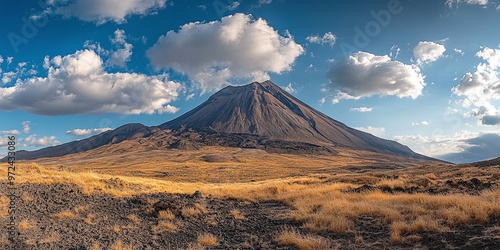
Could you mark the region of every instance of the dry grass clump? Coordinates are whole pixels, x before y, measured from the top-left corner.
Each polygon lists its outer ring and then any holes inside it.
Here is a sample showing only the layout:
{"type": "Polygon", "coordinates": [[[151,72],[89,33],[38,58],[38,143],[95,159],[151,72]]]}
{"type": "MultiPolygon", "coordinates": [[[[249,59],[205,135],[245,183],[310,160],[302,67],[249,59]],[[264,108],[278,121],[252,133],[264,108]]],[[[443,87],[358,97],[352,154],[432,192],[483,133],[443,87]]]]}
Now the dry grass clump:
{"type": "Polygon", "coordinates": [[[404,188],[405,186],[405,184],[403,180],[397,179],[381,179],[376,185],[381,188],[392,188],[390,189],[399,188],[404,188]]]}
{"type": "Polygon", "coordinates": [[[134,223],[139,223],[140,221],[140,220],[136,215],[132,214],[128,216],[127,215],[128,220],[134,223]]]}
{"type": "Polygon", "coordinates": [[[198,209],[202,214],[206,214],[208,212],[205,206],[205,205],[197,203],[194,204],[194,205],[196,209],[198,209]]]}
{"type": "Polygon", "coordinates": [[[165,231],[176,231],[178,227],[173,222],[169,221],[159,221],[157,225],[152,227],[152,229],[153,233],[158,234],[159,234],[165,231]]]}
{"type": "Polygon", "coordinates": [[[245,218],[241,213],[239,210],[235,209],[234,209],[230,211],[230,214],[233,215],[233,216],[236,220],[245,219],[245,218]]]}
{"type": "Polygon", "coordinates": [[[182,216],[186,218],[197,216],[200,214],[200,210],[199,210],[194,207],[190,207],[186,208],[183,208],[181,211],[182,216]]]}
{"type": "Polygon", "coordinates": [[[173,220],[175,219],[175,215],[169,210],[160,210],[158,214],[158,219],[163,220],[173,220]]]}
{"type": "Polygon", "coordinates": [[[277,237],[277,241],[284,245],[292,245],[305,250],[315,250],[330,249],[330,244],[327,239],[320,236],[307,235],[303,235],[299,233],[296,229],[291,229],[285,228],[277,237]]]}
{"type": "Polygon", "coordinates": [[[69,210],[64,210],[56,214],[51,215],[52,218],[63,219],[72,219],[76,217],[76,215],[72,212],[69,210]]]}
{"type": "Polygon", "coordinates": [[[203,244],[201,245],[213,246],[217,244],[217,238],[213,235],[209,233],[204,233],[199,235],[198,235],[197,239],[198,243],[203,244]]]}
{"type": "Polygon", "coordinates": [[[133,248],[127,245],[124,245],[122,241],[120,240],[117,241],[112,245],[110,249],[113,250],[133,250],[133,248]]]}
{"type": "Polygon", "coordinates": [[[55,233],[53,233],[48,237],[39,241],[39,244],[43,244],[47,243],[58,242],[60,241],[60,237],[55,233]]]}
{"type": "Polygon", "coordinates": [[[26,219],[22,221],[18,224],[18,229],[21,230],[25,230],[34,228],[36,223],[33,222],[26,219]]]}

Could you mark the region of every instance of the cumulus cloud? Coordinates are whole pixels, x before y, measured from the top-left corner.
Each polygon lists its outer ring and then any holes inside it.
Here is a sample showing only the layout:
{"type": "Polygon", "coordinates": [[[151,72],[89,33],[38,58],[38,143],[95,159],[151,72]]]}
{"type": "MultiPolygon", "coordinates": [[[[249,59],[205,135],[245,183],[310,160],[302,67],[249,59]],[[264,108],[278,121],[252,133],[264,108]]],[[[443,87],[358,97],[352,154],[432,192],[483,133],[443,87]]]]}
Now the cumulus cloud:
{"type": "Polygon", "coordinates": [[[378,56],[365,52],[357,52],[345,59],[336,63],[329,71],[327,75],[330,81],[330,89],[338,91],[337,95],[331,102],[336,103],[343,99],[357,99],[377,95],[381,96],[394,95],[401,98],[406,97],[410,97],[414,99],[421,95],[423,89],[426,84],[418,66],[412,65],[407,65],[398,61],[392,61],[388,55],[378,56]]]}
{"type": "Polygon", "coordinates": [[[92,50],[86,49],[63,57],[57,56],[50,60],[47,76],[43,77],[32,77],[22,80],[18,80],[14,86],[0,89],[0,110],[13,110],[20,109],[30,113],[45,115],[91,114],[113,113],[124,114],[147,114],[172,112],[177,109],[167,104],[177,98],[182,87],[180,83],[169,81],[167,75],[150,76],[136,73],[109,73],[103,68],[103,59],[92,50]]]}
{"type": "Polygon", "coordinates": [[[132,44],[126,42],[126,38],[125,31],[120,29],[118,29],[114,32],[114,36],[111,40],[112,44],[116,47],[116,51],[112,51],[110,57],[106,62],[106,65],[111,67],[116,66],[121,67],[125,67],[127,62],[130,61],[130,58],[132,54],[132,48],[133,48],[132,44]]]}
{"type": "Polygon", "coordinates": [[[458,6],[461,3],[463,3],[471,5],[481,5],[483,6],[488,4],[488,0],[447,0],[445,4],[449,7],[451,8],[456,5],[458,6]]]}
{"type": "Polygon", "coordinates": [[[367,108],[369,107],[360,107],[358,108],[351,108],[350,111],[361,112],[371,112],[373,109],[373,107],[367,108]]]}
{"type": "Polygon", "coordinates": [[[438,59],[443,56],[443,54],[446,50],[445,46],[433,42],[421,41],[413,50],[415,58],[416,58],[418,63],[428,63],[436,61],[438,59]]]}
{"type": "Polygon", "coordinates": [[[319,44],[323,45],[325,44],[329,44],[332,48],[336,42],[337,39],[335,35],[330,32],[327,32],[321,37],[317,35],[307,37],[306,40],[310,43],[319,44]]]}
{"type": "Polygon", "coordinates": [[[423,122],[412,122],[411,125],[414,126],[425,126],[429,125],[429,122],[425,121],[421,121],[423,122]]]}
{"type": "Polygon", "coordinates": [[[487,47],[476,53],[476,55],[486,61],[486,63],[480,63],[476,68],[476,72],[472,73],[466,73],[463,77],[458,85],[452,89],[453,93],[464,98],[458,102],[464,107],[475,107],[465,115],[478,118],[483,125],[496,125],[500,124],[500,109],[491,103],[494,101],[500,99],[500,70],[500,49],[492,49],[487,47]]]}
{"type": "Polygon", "coordinates": [[[50,136],[38,137],[38,135],[37,134],[33,134],[21,140],[21,141],[27,145],[32,146],[52,146],[60,144],[60,143],[56,138],[55,136],[50,136]]]}
{"type": "Polygon", "coordinates": [[[239,13],[224,17],[219,21],[214,21],[207,23],[196,22],[183,25],[178,31],[170,31],[165,35],[160,37],[154,46],[147,51],[147,55],[155,69],[172,69],[188,76],[191,81],[204,92],[218,89],[228,84],[230,79],[245,79],[252,78],[256,81],[261,81],[269,79],[268,72],[279,73],[291,70],[292,65],[297,57],[303,53],[304,49],[299,44],[295,43],[293,37],[287,32],[283,37],[264,20],[260,18],[256,20],[249,15],[239,13]]]}
{"type": "Polygon", "coordinates": [[[112,129],[108,127],[106,128],[102,128],[84,129],[77,129],[71,130],[66,132],[67,135],[71,135],[81,137],[90,135],[94,135],[111,130],[113,130],[112,129]]]}
{"type": "Polygon", "coordinates": [[[111,21],[120,24],[126,22],[126,18],[133,15],[147,15],[154,14],[159,10],[165,8],[167,0],[71,0],[48,0],[48,4],[55,10],[55,13],[61,15],[66,18],[72,17],[76,17],[83,21],[94,22],[98,24],[102,24],[111,21]]]}
{"type": "Polygon", "coordinates": [[[378,127],[367,126],[369,127],[355,127],[355,129],[365,132],[369,133],[376,136],[381,137],[385,135],[385,128],[381,127],[377,128],[378,127]]]}

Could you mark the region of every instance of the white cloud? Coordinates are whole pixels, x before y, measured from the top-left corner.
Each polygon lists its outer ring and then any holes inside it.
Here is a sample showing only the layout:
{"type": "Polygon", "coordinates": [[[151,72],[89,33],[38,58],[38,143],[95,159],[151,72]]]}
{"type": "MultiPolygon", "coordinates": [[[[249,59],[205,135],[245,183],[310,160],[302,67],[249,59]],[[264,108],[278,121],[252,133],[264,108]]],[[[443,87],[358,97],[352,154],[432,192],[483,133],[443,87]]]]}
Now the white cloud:
{"type": "Polygon", "coordinates": [[[165,8],[167,0],[72,0],[74,1],[66,0],[49,0],[48,3],[50,5],[55,9],[55,13],[59,14],[67,18],[72,17],[76,17],[83,21],[95,22],[98,24],[102,24],[111,21],[120,24],[126,22],[126,18],[133,15],[147,15],[154,14],[159,10],[165,8]]]}
{"type": "Polygon", "coordinates": [[[485,63],[480,63],[476,68],[476,72],[472,73],[466,73],[461,80],[459,85],[458,85],[452,89],[453,93],[459,96],[463,96],[466,97],[458,102],[464,107],[477,107],[466,114],[467,115],[473,117],[477,117],[483,125],[496,125],[500,124],[500,108],[496,107],[492,103],[492,101],[500,99],[500,49],[492,49],[487,47],[475,54],[487,62],[485,63]]]}
{"type": "Polygon", "coordinates": [[[376,136],[381,137],[385,135],[385,128],[381,127],[377,128],[378,127],[367,126],[369,127],[355,127],[355,129],[365,132],[369,133],[376,136]]]}
{"type": "Polygon", "coordinates": [[[30,129],[30,125],[31,121],[24,121],[23,123],[22,121],[23,129],[23,133],[29,133],[30,129]]]}
{"type": "Polygon", "coordinates": [[[336,103],[342,99],[358,99],[375,95],[385,96],[390,95],[394,95],[401,98],[406,97],[410,97],[414,99],[421,95],[423,89],[426,84],[424,81],[424,76],[420,73],[420,69],[415,65],[407,65],[397,61],[392,61],[389,56],[378,56],[365,52],[358,52],[335,64],[328,73],[328,77],[330,81],[330,89],[338,91],[337,95],[331,102],[336,103]]]}
{"type": "Polygon", "coordinates": [[[363,112],[363,113],[366,112],[371,112],[373,109],[373,107],[367,108],[369,107],[360,107],[358,108],[351,108],[350,111],[363,112]]]}
{"type": "Polygon", "coordinates": [[[392,59],[397,59],[398,56],[401,50],[397,45],[393,45],[390,49],[389,57],[394,58],[392,59]]]}
{"type": "Polygon", "coordinates": [[[236,1],[234,2],[227,7],[228,9],[232,11],[233,10],[235,10],[238,6],[239,8],[240,3],[236,1]]]}
{"type": "Polygon", "coordinates": [[[0,88],[0,110],[12,110],[21,109],[30,113],[46,115],[87,114],[117,113],[122,114],[147,114],[171,112],[177,109],[167,104],[176,99],[179,95],[179,91],[183,88],[181,84],[168,80],[168,75],[149,76],[135,73],[109,73],[104,70],[102,58],[93,51],[87,49],[62,57],[55,57],[51,60],[46,77],[33,77],[17,81],[14,86],[6,88],[0,88]]]}
{"type": "Polygon", "coordinates": [[[38,135],[37,134],[33,134],[21,140],[23,142],[31,146],[52,146],[56,145],[60,143],[56,138],[55,136],[46,136],[38,138],[37,139],[38,135]]]}
{"type": "Polygon", "coordinates": [[[329,44],[332,48],[336,42],[336,36],[330,32],[327,32],[321,37],[317,35],[307,37],[306,40],[310,43],[325,45],[323,44],[329,44]]]}
{"type": "Polygon", "coordinates": [[[451,8],[455,5],[460,5],[458,4],[463,3],[471,5],[483,5],[483,6],[488,4],[488,0],[447,0],[445,4],[449,7],[451,8]]]}
{"type": "Polygon", "coordinates": [[[21,132],[17,130],[8,130],[6,131],[0,131],[0,134],[9,135],[19,135],[21,132]]]}
{"type": "Polygon", "coordinates": [[[282,87],[284,86],[280,87],[289,93],[292,94],[297,92],[298,91],[294,88],[293,87],[291,83],[288,84],[288,85],[284,87],[282,87]]]}
{"type": "Polygon", "coordinates": [[[299,44],[294,42],[293,38],[287,31],[285,36],[282,36],[261,18],[254,20],[251,15],[239,14],[225,16],[219,21],[214,21],[207,23],[194,22],[183,25],[178,32],[170,31],[165,35],[160,37],[154,46],[147,51],[147,55],[156,69],[172,69],[188,76],[203,92],[218,89],[227,84],[229,79],[244,79],[251,78],[255,81],[261,81],[269,79],[268,72],[279,73],[290,70],[296,58],[305,51],[299,44]]]}
{"type": "Polygon", "coordinates": [[[333,58],[329,59],[328,58],[327,62],[331,63],[335,62],[335,59],[333,58]]]}
{"type": "Polygon", "coordinates": [[[455,48],[454,50],[455,52],[460,54],[463,55],[465,54],[462,50],[458,49],[455,48]]]}
{"type": "Polygon", "coordinates": [[[443,54],[446,50],[445,46],[432,42],[422,41],[413,49],[414,55],[417,59],[418,64],[419,63],[428,63],[436,61],[438,59],[443,56],[443,54]]]}
{"type": "Polygon", "coordinates": [[[425,121],[421,121],[423,122],[412,122],[411,125],[414,126],[425,126],[429,125],[429,122],[425,121]]]}
{"type": "Polygon", "coordinates": [[[116,66],[121,67],[125,67],[127,62],[130,61],[130,58],[132,54],[132,48],[133,48],[132,44],[130,44],[126,42],[126,38],[125,31],[120,29],[117,29],[114,33],[115,36],[111,39],[112,44],[116,47],[117,51],[112,51],[110,57],[106,62],[106,65],[111,67],[116,66]]]}
{"type": "Polygon", "coordinates": [[[94,135],[111,130],[113,130],[112,129],[108,127],[106,128],[102,128],[84,129],[76,129],[69,131],[66,132],[67,135],[72,135],[81,137],[89,135],[94,135]]]}

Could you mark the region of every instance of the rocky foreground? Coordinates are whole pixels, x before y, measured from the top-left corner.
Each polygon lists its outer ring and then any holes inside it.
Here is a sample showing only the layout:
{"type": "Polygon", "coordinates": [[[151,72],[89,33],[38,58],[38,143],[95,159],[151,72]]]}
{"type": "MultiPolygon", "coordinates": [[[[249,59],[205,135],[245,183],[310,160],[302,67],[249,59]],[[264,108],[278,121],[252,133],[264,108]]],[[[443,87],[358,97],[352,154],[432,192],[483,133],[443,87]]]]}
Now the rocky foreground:
{"type": "MultiPolygon", "coordinates": [[[[85,194],[74,184],[62,183],[50,184],[22,183],[17,190],[21,197],[16,215],[17,231],[18,235],[15,242],[9,242],[6,238],[7,233],[2,229],[1,249],[243,249],[298,249],[297,246],[284,244],[277,237],[285,227],[303,234],[319,235],[329,240],[332,248],[355,249],[497,249],[500,244],[500,221],[497,217],[485,223],[472,223],[451,228],[445,232],[418,232],[413,238],[397,244],[390,241],[390,228],[379,218],[372,216],[362,216],[354,220],[354,226],[351,232],[335,233],[326,230],[312,233],[302,228],[302,223],[289,219],[292,208],[277,202],[267,202],[253,203],[227,199],[219,199],[199,193],[191,194],[174,194],[166,193],[133,195],[129,197],[120,197],[101,193],[85,194]]],[[[109,185],[120,186],[120,179],[109,179],[109,185]]],[[[467,189],[475,189],[474,181],[467,181],[467,189]]],[[[373,187],[365,186],[350,192],[360,192],[373,187]]],[[[6,183],[1,183],[1,192],[5,194],[6,183]]],[[[386,190],[383,192],[393,192],[396,190],[386,190]]]]}

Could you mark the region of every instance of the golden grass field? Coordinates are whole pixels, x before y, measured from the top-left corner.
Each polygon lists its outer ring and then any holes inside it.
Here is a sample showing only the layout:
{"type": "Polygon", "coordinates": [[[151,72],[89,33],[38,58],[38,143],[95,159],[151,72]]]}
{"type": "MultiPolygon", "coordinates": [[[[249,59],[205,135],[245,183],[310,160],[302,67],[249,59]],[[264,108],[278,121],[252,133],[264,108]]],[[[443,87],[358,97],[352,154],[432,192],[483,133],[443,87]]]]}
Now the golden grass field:
{"type": "MultiPolygon", "coordinates": [[[[100,192],[117,196],[128,196],[136,194],[165,192],[176,193],[194,193],[197,189],[205,195],[210,194],[218,198],[231,198],[247,202],[278,201],[288,205],[294,210],[287,216],[292,220],[303,222],[303,227],[310,233],[304,234],[284,226],[281,232],[276,232],[276,239],[284,245],[294,245],[302,249],[322,249],[334,247],[335,243],[317,234],[323,231],[352,234],[357,244],[363,245],[363,238],[359,236],[354,228],[356,221],[365,216],[377,217],[377,223],[390,228],[389,241],[394,244],[415,241],[418,247],[419,232],[449,232],[454,227],[471,223],[483,223],[500,216],[500,190],[496,187],[471,194],[458,190],[446,193],[429,194],[424,192],[414,193],[397,192],[389,193],[378,190],[367,190],[359,192],[347,192],[367,184],[382,188],[405,188],[417,186],[439,190],[447,181],[476,178],[481,181],[496,181],[500,176],[500,166],[477,167],[464,165],[426,165],[392,170],[358,173],[342,170],[325,174],[312,174],[305,170],[302,176],[292,171],[295,177],[285,177],[289,168],[269,169],[259,165],[251,169],[232,172],[227,170],[210,177],[200,174],[199,182],[191,181],[179,181],[179,177],[171,180],[130,176],[130,172],[122,176],[106,173],[99,173],[89,168],[81,170],[39,165],[34,163],[20,163],[18,167],[17,182],[29,182],[50,184],[57,183],[75,183],[85,194],[100,192]],[[276,173],[273,179],[263,180],[264,176],[251,178],[257,180],[249,182],[250,171],[258,175],[257,170],[266,173],[276,173]],[[221,178],[227,174],[225,183],[213,183],[213,178],[221,178]]],[[[205,162],[207,168],[184,174],[181,179],[191,177],[220,167],[217,163],[212,166],[205,162]]],[[[214,235],[200,235],[197,241],[208,246],[216,240],[214,235]]],[[[175,224],[161,224],[157,230],[175,230],[175,224]]],[[[2,216],[6,216],[6,207],[7,197],[2,196],[2,216]]],[[[500,229],[497,225],[487,230],[497,235],[500,229]]],[[[236,218],[245,219],[237,210],[232,213],[236,218]]],[[[174,216],[165,212],[159,216],[166,219],[174,216]]],[[[63,217],[71,216],[72,212],[53,215],[63,217]]],[[[6,165],[2,165],[0,173],[6,176],[6,165]]],[[[308,166],[315,166],[313,159],[308,166]]],[[[203,211],[199,209],[185,213],[203,211]]],[[[137,218],[129,219],[138,223],[137,218]]],[[[233,167],[243,167],[237,164],[233,167]]]]}
{"type": "Polygon", "coordinates": [[[365,169],[370,166],[374,171],[378,169],[382,171],[386,168],[406,168],[406,166],[418,166],[437,162],[426,161],[365,151],[341,148],[336,156],[311,155],[273,154],[257,149],[248,149],[221,147],[205,147],[199,150],[180,150],[176,149],[164,150],[146,150],[132,142],[124,142],[117,144],[107,145],[90,151],[53,158],[36,159],[36,163],[49,167],[57,167],[62,165],[72,169],[87,170],[115,175],[135,176],[186,182],[196,182],[225,183],[255,181],[291,177],[319,173],[333,174],[340,173],[350,173],[353,168],[365,169]]]}

